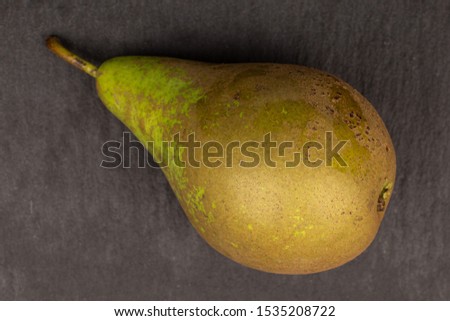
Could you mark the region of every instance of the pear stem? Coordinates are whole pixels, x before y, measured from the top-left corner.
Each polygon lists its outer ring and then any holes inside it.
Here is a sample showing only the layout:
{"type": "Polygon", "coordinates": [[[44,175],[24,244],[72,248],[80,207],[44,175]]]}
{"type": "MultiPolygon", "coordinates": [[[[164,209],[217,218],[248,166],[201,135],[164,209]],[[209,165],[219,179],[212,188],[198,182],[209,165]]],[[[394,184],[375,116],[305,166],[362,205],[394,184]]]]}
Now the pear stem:
{"type": "Polygon", "coordinates": [[[98,76],[98,71],[97,67],[83,59],[71,52],[62,45],[58,37],[54,36],[51,36],[46,39],[46,44],[50,51],[70,64],[83,71],[95,78],[98,76]]]}

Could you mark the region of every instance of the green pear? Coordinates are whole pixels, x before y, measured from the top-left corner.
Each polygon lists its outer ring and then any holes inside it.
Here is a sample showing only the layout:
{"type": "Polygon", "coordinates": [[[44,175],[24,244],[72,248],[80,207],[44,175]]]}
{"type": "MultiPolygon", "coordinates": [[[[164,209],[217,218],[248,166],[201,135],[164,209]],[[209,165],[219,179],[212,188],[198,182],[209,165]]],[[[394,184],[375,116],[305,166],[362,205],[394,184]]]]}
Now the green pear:
{"type": "Polygon", "coordinates": [[[106,107],[131,130],[161,164],[162,169],[188,218],[201,237],[221,254],[245,266],[268,272],[284,274],[308,274],[335,268],[355,258],[368,247],[376,235],[390,199],[395,178],[396,164],[394,148],[383,121],[369,102],[347,83],[325,72],[297,65],[262,63],[234,64],[216,64],[161,57],[119,57],[108,60],[98,68],[65,49],[55,37],[49,37],[46,44],[57,55],[96,78],[98,95],[106,107]],[[187,151],[186,144],[192,133],[202,147],[187,151]],[[262,144],[268,134],[278,147],[262,144]],[[191,159],[202,160],[195,164],[191,159]],[[278,151],[273,156],[267,152],[278,151]]]}

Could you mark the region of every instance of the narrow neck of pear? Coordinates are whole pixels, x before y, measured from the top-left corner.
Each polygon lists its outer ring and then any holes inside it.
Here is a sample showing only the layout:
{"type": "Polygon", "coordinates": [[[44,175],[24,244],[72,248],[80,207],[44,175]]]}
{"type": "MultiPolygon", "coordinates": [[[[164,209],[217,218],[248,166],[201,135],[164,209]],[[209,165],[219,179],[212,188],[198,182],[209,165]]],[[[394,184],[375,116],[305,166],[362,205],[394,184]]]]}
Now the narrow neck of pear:
{"type": "Polygon", "coordinates": [[[98,75],[98,70],[96,66],[83,59],[71,52],[63,46],[58,38],[54,36],[49,36],[46,41],[46,44],[50,51],[51,51],[56,55],[75,67],[83,71],[96,79],[98,75]]]}

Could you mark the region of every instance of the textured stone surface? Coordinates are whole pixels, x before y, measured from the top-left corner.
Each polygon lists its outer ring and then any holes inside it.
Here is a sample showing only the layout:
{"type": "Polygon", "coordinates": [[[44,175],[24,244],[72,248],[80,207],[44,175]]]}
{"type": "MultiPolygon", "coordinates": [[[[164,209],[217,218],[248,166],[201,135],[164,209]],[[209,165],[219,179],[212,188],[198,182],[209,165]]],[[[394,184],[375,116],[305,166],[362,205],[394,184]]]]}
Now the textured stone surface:
{"type": "Polygon", "coordinates": [[[450,96],[450,6],[447,0],[431,4],[403,1],[173,1],[151,3],[144,1],[10,1],[0,3],[0,34],[2,41],[0,52],[0,299],[98,299],[133,300],[262,299],[273,300],[450,299],[450,192],[449,148],[450,96]],[[94,81],[51,55],[42,43],[48,34],[59,34],[70,47],[97,64],[116,55],[158,55],[217,62],[254,62],[258,61],[302,64],[335,74],[352,85],[370,100],[384,120],[395,145],[398,159],[397,184],[387,213],[378,236],[370,248],[353,262],[332,271],[308,276],[282,276],[263,273],[243,267],[221,256],[204,243],[188,223],[160,169],[138,168],[108,170],[99,167],[102,156],[100,149],[104,141],[121,138],[124,126],[104,109],[95,92],[94,81]]]}

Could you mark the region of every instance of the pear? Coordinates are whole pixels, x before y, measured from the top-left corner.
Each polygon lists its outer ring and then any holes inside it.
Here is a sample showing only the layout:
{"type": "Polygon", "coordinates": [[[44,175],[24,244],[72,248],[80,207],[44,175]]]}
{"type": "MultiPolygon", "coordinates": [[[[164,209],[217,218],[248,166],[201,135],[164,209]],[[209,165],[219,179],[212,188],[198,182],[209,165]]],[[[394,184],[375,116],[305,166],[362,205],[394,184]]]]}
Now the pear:
{"type": "Polygon", "coordinates": [[[110,59],[98,68],[65,49],[56,37],[49,37],[46,44],[54,53],[95,78],[98,95],[106,107],[134,133],[160,163],[161,167],[189,220],[202,238],[224,256],[253,269],[280,274],[310,274],[335,268],[359,256],[370,244],[376,235],[390,199],[395,178],[396,164],[394,147],[383,121],[369,102],[347,83],[325,72],[297,65],[262,63],[234,64],[213,64],[171,58],[130,56],[110,59]],[[217,152],[223,147],[225,155],[212,161],[186,162],[190,159],[205,160],[204,147],[188,154],[182,142],[188,141],[190,135],[195,135],[195,141],[217,152]],[[292,147],[268,157],[267,145],[263,148],[263,139],[269,135],[272,141],[292,147]],[[246,152],[227,147],[246,143],[246,152]],[[335,157],[330,160],[326,152],[333,152],[335,157]]]}

